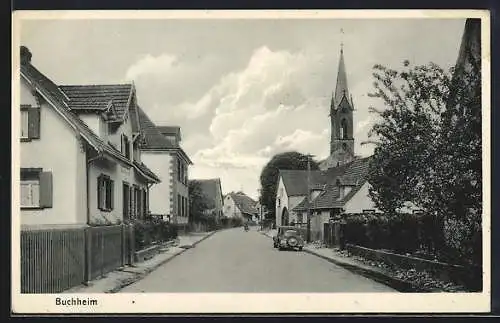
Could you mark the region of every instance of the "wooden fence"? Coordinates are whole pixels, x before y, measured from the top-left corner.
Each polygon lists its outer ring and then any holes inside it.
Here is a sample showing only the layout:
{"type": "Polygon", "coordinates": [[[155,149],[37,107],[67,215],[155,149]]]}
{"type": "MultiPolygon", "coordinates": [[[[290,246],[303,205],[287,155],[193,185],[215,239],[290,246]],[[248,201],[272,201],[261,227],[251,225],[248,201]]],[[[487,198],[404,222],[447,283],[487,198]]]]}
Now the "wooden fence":
{"type": "Polygon", "coordinates": [[[79,229],[27,231],[21,231],[21,293],[57,293],[85,282],[85,229],[79,229]]]}
{"type": "Polygon", "coordinates": [[[131,226],[122,225],[94,227],[72,229],[50,229],[21,231],[21,293],[57,293],[99,277],[124,265],[131,264],[133,260],[134,246],[133,230],[131,226]]]}

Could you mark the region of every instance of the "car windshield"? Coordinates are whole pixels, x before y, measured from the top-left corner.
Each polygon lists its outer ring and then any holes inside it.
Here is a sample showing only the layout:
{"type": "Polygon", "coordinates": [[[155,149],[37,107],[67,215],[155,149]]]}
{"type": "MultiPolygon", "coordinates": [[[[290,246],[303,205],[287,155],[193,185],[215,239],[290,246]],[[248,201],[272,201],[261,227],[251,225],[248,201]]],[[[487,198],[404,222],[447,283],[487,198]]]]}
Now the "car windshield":
{"type": "Polygon", "coordinates": [[[297,236],[298,234],[297,230],[287,230],[284,234],[284,236],[288,237],[291,236],[297,236]]]}

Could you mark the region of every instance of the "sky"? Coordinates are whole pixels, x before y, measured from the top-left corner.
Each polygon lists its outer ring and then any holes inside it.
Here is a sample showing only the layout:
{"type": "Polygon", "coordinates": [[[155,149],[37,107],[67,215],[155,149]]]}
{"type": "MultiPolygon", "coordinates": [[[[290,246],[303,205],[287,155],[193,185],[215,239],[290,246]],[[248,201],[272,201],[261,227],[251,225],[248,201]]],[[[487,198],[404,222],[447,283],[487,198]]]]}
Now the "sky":
{"type": "Polygon", "coordinates": [[[355,105],[354,120],[355,154],[368,157],[373,151],[373,146],[361,145],[376,119],[367,109],[371,106],[382,108],[381,101],[367,96],[373,89],[373,64],[379,64],[398,69],[406,58],[416,64],[436,63],[444,68],[452,67],[456,61],[465,19],[268,19],[220,20],[216,19],[110,20],[26,20],[21,27],[21,43],[30,49],[34,65],[57,84],[109,84],[135,82],[139,104],[157,125],[176,125],[181,127],[183,148],[194,162],[189,171],[190,179],[221,178],[223,193],[240,190],[255,198],[258,194],[260,171],[273,155],[286,151],[310,153],[321,159],[328,157],[330,132],[329,105],[335,86],[341,42],[343,46],[349,89],[355,105]]]}

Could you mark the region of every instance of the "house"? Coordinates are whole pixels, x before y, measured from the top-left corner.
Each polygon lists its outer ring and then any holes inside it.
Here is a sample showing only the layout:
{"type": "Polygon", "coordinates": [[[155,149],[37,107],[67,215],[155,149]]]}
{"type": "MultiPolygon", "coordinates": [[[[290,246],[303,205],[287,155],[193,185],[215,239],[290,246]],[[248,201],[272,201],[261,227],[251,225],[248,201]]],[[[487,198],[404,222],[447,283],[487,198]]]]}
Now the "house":
{"type": "Polygon", "coordinates": [[[306,193],[301,201],[291,210],[296,219],[296,223],[303,224],[307,224],[307,213],[309,209],[311,213],[311,230],[314,239],[323,239],[324,235],[324,224],[344,213],[355,213],[378,212],[375,204],[369,195],[368,170],[370,157],[355,160],[340,167],[329,170],[325,173],[321,182],[312,187],[308,202],[306,193]]]}
{"type": "Polygon", "coordinates": [[[149,189],[162,181],[143,163],[139,145],[144,134],[139,124],[136,92],[133,84],[82,85],[57,85],[37,69],[31,62],[32,55],[28,48],[22,46],[20,58],[20,95],[19,118],[20,154],[21,293],[56,293],[96,278],[119,267],[133,263],[134,255],[133,227],[128,224],[133,220],[147,218],[149,214],[149,189]]]}
{"type": "Polygon", "coordinates": [[[220,219],[223,215],[223,205],[224,199],[221,186],[221,181],[218,177],[213,179],[201,179],[191,180],[190,182],[198,184],[205,198],[206,198],[207,208],[205,211],[205,215],[210,216],[216,219],[220,219]]]}
{"type": "Polygon", "coordinates": [[[258,221],[258,212],[256,208],[257,202],[242,192],[231,192],[225,196],[224,201],[224,208],[223,215],[228,218],[238,218],[251,221],[258,221]]]}
{"type": "Polygon", "coordinates": [[[23,226],[80,226],[102,224],[115,224],[133,218],[143,218],[148,212],[149,190],[152,185],[161,181],[142,161],[139,146],[141,131],[138,121],[137,98],[133,84],[96,85],[57,85],[31,64],[32,53],[24,45],[21,49],[20,120],[20,150],[21,222],[23,226]]]}
{"type": "Polygon", "coordinates": [[[151,196],[150,208],[152,213],[163,217],[176,224],[181,231],[187,230],[189,215],[188,167],[193,164],[192,162],[180,145],[181,139],[180,127],[173,127],[157,126],[139,106],[138,110],[139,122],[144,134],[140,147],[143,159],[159,177],[162,181],[161,183],[152,187],[150,192],[151,196]]]}

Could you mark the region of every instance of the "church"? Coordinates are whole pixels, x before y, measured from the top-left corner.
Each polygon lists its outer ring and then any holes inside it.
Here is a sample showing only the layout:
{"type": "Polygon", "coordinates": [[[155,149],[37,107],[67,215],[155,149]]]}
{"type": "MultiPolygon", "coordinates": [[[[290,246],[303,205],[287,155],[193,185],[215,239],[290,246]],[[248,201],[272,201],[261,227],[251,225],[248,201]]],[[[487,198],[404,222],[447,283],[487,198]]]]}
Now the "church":
{"type": "Polygon", "coordinates": [[[352,97],[349,92],[348,82],[343,48],[341,46],[337,75],[336,86],[332,96],[329,112],[331,129],[330,142],[330,155],[320,163],[320,170],[309,171],[301,170],[280,170],[277,183],[275,219],[277,226],[284,225],[290,225],[307,226],[307,209],[311,209],[311,236],[313,240],[322,240],[324,235],[323,229],[325,223],[327,223],[339,213],[347,213],[376,212],[376,208],[368,193],[369,189],[367,178],[370,157],[361,158],[355,154],[355,139],[353,133],[354,123],[353,112],[355,111],[352,97]],[[307,197],[309,193],[309,204],[307,197]]]}

